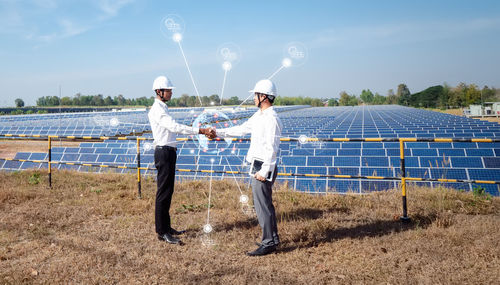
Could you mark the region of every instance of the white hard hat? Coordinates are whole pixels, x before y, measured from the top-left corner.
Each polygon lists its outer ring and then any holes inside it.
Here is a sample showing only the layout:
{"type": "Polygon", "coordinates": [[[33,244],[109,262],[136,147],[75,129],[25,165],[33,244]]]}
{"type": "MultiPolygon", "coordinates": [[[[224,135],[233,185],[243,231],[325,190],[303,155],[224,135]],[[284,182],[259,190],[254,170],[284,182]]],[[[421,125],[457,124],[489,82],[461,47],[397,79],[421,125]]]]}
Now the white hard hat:
{"type": "Polygon", "coordinates": [[[267,79],[264,79],[257,82],[253,90],[251,90],[248,92],[255,93],[260,93],[272,96],[277,96],[276,86],[275,85],[272,81],[267,79]]]}
{"type": "Polygon", "coordinates": [[[163,76],[159,76],[154,80],[152,90],[165,89],[175,89],[175,88],[171,82],[167,77],[163,76]]]}

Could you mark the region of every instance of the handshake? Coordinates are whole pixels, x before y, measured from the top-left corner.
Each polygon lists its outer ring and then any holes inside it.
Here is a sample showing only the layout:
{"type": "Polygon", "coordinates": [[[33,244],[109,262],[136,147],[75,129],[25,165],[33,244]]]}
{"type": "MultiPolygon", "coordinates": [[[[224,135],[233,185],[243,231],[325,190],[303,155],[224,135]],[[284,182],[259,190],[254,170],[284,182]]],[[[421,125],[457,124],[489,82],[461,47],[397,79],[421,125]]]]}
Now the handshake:
{"type": "Polygon", "coordinates": [[[200,128],[199,130],[199,134],[204,134],[207,138],[212,139],[214,139],[217,135],[215,129],[215,128],[210,127],[208,128],[200,128]]]}

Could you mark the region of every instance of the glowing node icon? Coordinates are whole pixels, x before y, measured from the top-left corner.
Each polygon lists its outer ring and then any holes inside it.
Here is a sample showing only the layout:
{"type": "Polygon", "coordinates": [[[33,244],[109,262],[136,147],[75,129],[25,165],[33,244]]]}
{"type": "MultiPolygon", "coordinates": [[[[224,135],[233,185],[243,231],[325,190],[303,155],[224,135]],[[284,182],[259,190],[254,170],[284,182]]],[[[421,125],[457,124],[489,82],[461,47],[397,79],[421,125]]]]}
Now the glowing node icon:
{"type": "Polygon", "coordinates": [[[304,135],[300,135],[298,139],[299,143],[303,144],[307,143],[308,139],[308,137],[304,135]]]}
{"type": "Polygon", "coordinates": [[[145,143],[144,145],[144,149],[145,151],[149,151],[153,149],[154,147],[152,143],[145,143]]]}
{"type": "Polygon", "coordinates": [[[286,68],[291,66],[292,64],[292,60],[289,58],[284,58],[282,61],[282,66],[286,68]]]}
{"type": "Polygon", "coordinates": [[[227,71],[231,70],[232,66],[231,62],[227,61],[225,61],[222,65],[223,70],[227,71]]]}
{"type": "Polygon", "coordinates": [[[242,203],[241,205],[241,209],[244,214],[250,217],[255,217],[256,215],[256,213],[254,207],[251,206],[246,203],[242,203]]]}
{"type": "Polygon", "coordinates": [[[210,238],[209,234],[202,234],[200,238],[202,245],[206,246],[207,247],[211,247],[217,244],[216,243],[213,239],[210,238]]]}
{"type": "Polygon", "coordinates": [[[303,43],[299,42],[291,42],[286,45],[283,50],[283,55],[284,59],[282,63],[283,67],[288,67],[292,65],[293,63],[293,66],[299,66],[305,63],[307,59],[308,55],[308,51],[306,47],[303,43]],[[286,64],[285,62],[286,59],[286,64]]]}
{"type": "Polygon", "coordinates": [[[115,127],[119,125],[120,123],[118,119],[114,117],[111,119],[110,120],[110,125],[113,127],[115,127]]]}
{"type": "Polygon", "coordinates": [[[223,63],[223,68],[224,70],[228,70],[237,63],[238,63],[241,58],[241,50],[239,46],[233,43],[229,42],[230,43],[225,43],[220,46],[217,50],[216,56],[218,61],[222,63],[223,63]],[[229,69],[224,68],[224,64],[227,62],[232,64],[230,66],[229,64],[229,69]]]}
{"type": "Polygon", "coordinates": [[[182,41],[182,34],[178,33],[175,33],[172,37],[172,38],[174,42],[178,42],[182,41]]]}
{"type": "Polygon", "coordinates": [[[212,226],[209,224],[205,224],[203,227],[203,231],[208,234],[209,232],[210,234],[213,230],[212,226]]]}
{"type": "Polygon", "coordinates": [[[165,36],[169,37],[175,34],[182,34],[184,31],[185,26],[184,24],[184,20],[180,16],[173,14],[169,14],[162,19],[160,28],[162,32],[165,36]]]}
{"type": "Polygon", "coordinates": [[[242,203],[244,204],[247,203],[248,203],[249,199],[249,197],[248,196],[243,194],[244,195],[241,195],[239,200],[241,204],[242,203]]]}

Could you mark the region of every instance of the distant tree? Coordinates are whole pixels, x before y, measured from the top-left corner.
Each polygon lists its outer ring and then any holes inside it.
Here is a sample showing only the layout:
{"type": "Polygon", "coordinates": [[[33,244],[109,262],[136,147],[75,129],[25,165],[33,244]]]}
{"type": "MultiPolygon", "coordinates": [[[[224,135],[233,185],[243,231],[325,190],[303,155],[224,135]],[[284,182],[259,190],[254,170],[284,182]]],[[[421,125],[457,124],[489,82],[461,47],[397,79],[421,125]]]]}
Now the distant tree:
{"type": "Polygon", "coordinates": [[[386,100],[386,104],[398,104],[399,99],[396,94],[395,95],[393,89],[389,89],[387,95],[386,100]]]}
{"type": "Polygon", "coordinates": [[[372,103],[372,104],[377,105],[382,105],[386,103],[386,100],[387,98],[377,93],[374,96],[372,103]]]}
{"type": "Polygon", "coordinates": [[[490,88],[488,86],[484,86],[481,92],[482,101],[485,102],[489,102],[496,101],[494,102],[500,101],[500,89],[490,88]]]}
{"type": "Polygon", "coordinates": [[[340,94],[339,105],[342,106],[355,106],[359,105],[360,102],[358,98],[354,95],[350,95],[348,94],[344,91],[343,90],[340,94]]]}
{"type": "Polygon", "coordinates": [[[467,85],[465,83],[461,82],[454,88],[450,90],[449,95],[448,101],[448,105],[452,107],[461,107],[465,106],[465,94],[467,89],[467,85]]]}
{"type": "Polygon", "coordinates": [[[332,98],[328,100],[328,106],[339,106],[339,103],[337,99],[333,98],[332,98]]]}
{"type": "Polygon", "coordinates": [[[478,86],[474,84],[469,84],[471,85],[468,85],[465,91],[465,100],[466,106],[473,104],[481,104],[481,92],[478,88],[478,86]]]}
{"type": "Polygon", "coordinates": [[[220,103],[220,97],[216,94],[211,94],[213,95],[209,96],[210,104],[211,105],[213,101],[214,105],[219,105],[220,103]]]}
{"type": "Polygon", "coordinates": [[[65,106],[69,106],[73,104],[73,100],[69,97],[65,96],[66,97],[62,97],[60,101],[61,105],[65,106]]]}
{"type": "Polygon", "coordinates": [[[351,95],[349,99],[349,101],[348,105],[351,106],[356,106],[360,104],[360,100],[354,95],[351,95]]]}
{"type": "Polygon", "coordinates": [[[366,90],[362,90],[360,97],[363,102],[367,104],[371,104],[372,103],[374,98],[374,94],[368,89],[366,90]]]}
{"type": "Polygon", "coordinates": [[[407,106],[409,105],[410,97],[411,94],[409,89],[408,88],[405,84],[399,84],[398,87],[396,95],[399,99],[399,100],[398,104],[407,106]]]}
{"type": "Polygon", "coordinates": [[[23,100],[19,98],[18,98],[16,99],[15,100],[15,104],[17,108],[25,107],[24,106],[25,104],[23,100]]]}
{"type": "Polygon", "coordinates": [[[223,101],[225,101],[225,105],[239,105],[240,103],[240,101],[238,97],[236,96],[234,96],[226,100],[223,101]]]}
{"type": "Polygon", "coordinates": [[[418,107],[433,108],[437,107],[438,101],[439,103],[439,99],[442,95],[444,87],[440,85],[436,85],[438,86],[433,86],[426,89],[422,91],[417,93],[411,94],[409,102],[409,105],[414,107],[418,107]]]}
{"type": "Polygon", "coordinates": [[[339,104],[341,106],[348,106],[350,97],[345,91],[343,91],[340,93],[339,104]]]}
{"type": "Polygon", "coordinates": [[[442,91],[438,99],[437,107],[441,108],[442,109],[446,109],[448,105],[448,102],[450,94],[450,90],[451,90],[450,86],[446,83],[445,84],[444,82],[442,91]]]}
{"type": "Polygon", "coordinates": [[[122,94],[118,94],[120,95],[114,97],[114,100],[116,104],[117,105],[121,106],[125,105],[126,101],[126,100],[122,94]]]}
{"type": "Polygon", "coordinates": [[[107,96],[104,100],[104,104],[105,106],[109,106],[114,105],[113,99],[109,96],[107,96]]]}

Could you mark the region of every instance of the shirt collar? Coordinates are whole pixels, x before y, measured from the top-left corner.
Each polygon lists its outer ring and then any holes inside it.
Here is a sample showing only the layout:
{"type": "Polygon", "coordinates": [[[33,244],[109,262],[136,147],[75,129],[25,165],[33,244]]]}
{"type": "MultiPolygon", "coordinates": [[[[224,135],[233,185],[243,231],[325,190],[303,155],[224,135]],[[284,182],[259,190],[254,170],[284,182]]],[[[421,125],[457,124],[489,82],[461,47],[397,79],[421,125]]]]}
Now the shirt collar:
{"type": "Polygon", "coordinates": [[[166,103],[162,102],[160,99],[156,98],[155,97],[155,102],[161,104],[159,105],[163,107],[163,108],[167,107],[166,103]]]}
{"type": "Polygon", "coordinates": [[[270,113],[273,111],[273,106],[271,106],[269,107],[263,111],[259,109],[259,113],[261,114],[265,114],[270,113]]]}

